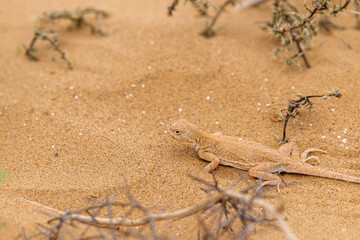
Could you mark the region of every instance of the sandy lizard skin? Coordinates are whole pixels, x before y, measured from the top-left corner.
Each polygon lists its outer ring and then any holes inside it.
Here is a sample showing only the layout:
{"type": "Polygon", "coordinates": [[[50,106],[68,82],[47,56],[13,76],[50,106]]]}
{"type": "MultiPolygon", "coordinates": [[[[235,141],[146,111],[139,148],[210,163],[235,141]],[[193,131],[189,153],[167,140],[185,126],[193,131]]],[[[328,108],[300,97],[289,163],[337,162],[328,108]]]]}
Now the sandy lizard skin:
{"type": "Polygon", "coordinates": [[[205,171],[210,172],[214,170],[219,164],[233,167],[239,169],[249,171],[249,175],[264,180],[261,186],[270,185],[277,186],[279,191],[279,186],[282,181],[281,178],[273,173],[280,172],[294,173],[321,177],[334,179],[356,183],[360,183],[360,178],[347,175],[328,170],[305,163],[308,160],[315,157],[307,157],[309,152],[320,152],[327,153],[319,149],[307,149],[300,156],[298,148],[295,143],[291,142],[283,145],[277,150],[252,141],[241,140],[235,137],[223,136],[219,133],[211,134],[201,130],[195,125],[184,119],[178,120],[169,127],[169,132],[170,136],[182,143],[192,145],[197,152],[200,158],[211,162],[205,167],[205,171]]]}

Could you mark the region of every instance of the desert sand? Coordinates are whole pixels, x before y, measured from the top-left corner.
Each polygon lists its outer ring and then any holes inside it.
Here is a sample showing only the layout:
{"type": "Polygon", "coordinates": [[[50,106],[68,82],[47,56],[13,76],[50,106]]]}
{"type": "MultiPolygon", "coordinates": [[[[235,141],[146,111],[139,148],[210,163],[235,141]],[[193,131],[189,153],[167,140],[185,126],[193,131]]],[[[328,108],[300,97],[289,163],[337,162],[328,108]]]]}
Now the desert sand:
{"type": "MultiPolygon", "coordinates": [[[[30,1],[14,0],[0,2],[0,169],[8,171],[9,177],[0,185],[0,220],[7,225],[0,228],[0,240],[15,239],[23,229],[29,234],[36,232],[36,222],[45,223],[48,217],[40,213],[43,208],[29,203],[26,199],[60,210],[80,208],[89,204],[85,199],[92,197],[103,198],[114,191],[126,179],[135,198],[145,206],[169,206],[170,211],[186,207],[206,197],[199,189],[202,185],[189,178],[188,173],[211,181],[211,175],[202,171],[207,162],[198,159],[195,151],[171,139],[166,132],[169,125],[179,118],[188,119],[209,132],[217,132],[259,142],[277,149],[280,143],[273,134],[281,135],[283,122],[273,122],[272,117],[299,93],[306,95],[325,93],[329,90],[339,88],[343,96],[339,99],[315,99],[315,108],[310,111],[302,108],[295,122],[289,121],[288,137],[299,145],[301,151],[313,147],[325,149],[329,155],[319,155],[319,161],[311,161],[316,165],[329,169],[358,176],[360,169],[360,126],[359,122],[360,82],[360,31],[351,29],[355,22],[351,16],[340,16],[338,21],[349,28],[336,32],[352,46],[350,50],[334,35],[319,34],[312,51],[306,52],[312,68],[287,70],[285,64],[273,56],[273,43],[256,22],[271,19],[271,3],[241,11],[229,11],[220,18],[219,24],[229,23],[215,38],[207,39],[197,34],[204,28],[204,19],[195,17],[196,11],[188,4],[180,4],[173,17],[167,17],[166,7],[171,0],[145,1],[90,1],[72,0],[54,1],[36,0],[30,1]],[[74,65],[74,71],[67,70],[64,60],[51,58],[59,56],[45,44],[40,44],[40,62],[30,62],[24,55],[22,44],[28,44],[33,34],[35,17],[47,10],[71,9],[95,5],[110,10],[111,17],[103,21],[110,34],[106,37],[92,36],[86,28],[76,31],[60,30],[59,41],[74,65]]],[[[288,223],[299,239],[360,239],[360,185],[327,179],[294,174],[284,174],[280,176],[285,183],[279,195],[276,189],[270,189],[268,193],[278,198],[268,200],[276,205],[282,202],[288,223]]],[[[194,216],[174,222],[169,230],[176,239],[196,239],[198,228],[194,216]]],[[[240,175],[234,168],[220,166],[215,173],[222,186],[230,186],[240,175]]],[[[285,239],[285,235],[276,227],[259,227],[251,239],[285,239]]]]}

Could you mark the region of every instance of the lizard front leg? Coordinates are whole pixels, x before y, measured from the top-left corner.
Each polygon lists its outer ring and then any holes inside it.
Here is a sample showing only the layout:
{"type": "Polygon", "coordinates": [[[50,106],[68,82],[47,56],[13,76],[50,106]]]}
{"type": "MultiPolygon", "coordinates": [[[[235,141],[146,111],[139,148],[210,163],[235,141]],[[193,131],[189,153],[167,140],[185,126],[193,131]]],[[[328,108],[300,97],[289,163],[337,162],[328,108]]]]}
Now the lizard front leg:
{"type": "Polygon", "coordinates": [[[268,162],[264,162],[262,163],[261,163],[256,166],[249,169],[249,175],[260,179],[265,180],[257,189],[256,191],[257,191],[262,187],[268,185],[277,186],[277,188],[280,194],[279,184],[280,185],[282,181],[281,178],[271,173],[278,171],[279,169],[279,165],[278,163],[268,162]]]}
{"type": "Polygon", "coordinates": [[[205,167],[205,171],[210,173],[211,172],[215,170],[216,168],[220,163],[220,159],[215,155],[209,152],[203,150],[199,150],[198,153],[198,154],[200,158],[211,162],[205,167]]]}

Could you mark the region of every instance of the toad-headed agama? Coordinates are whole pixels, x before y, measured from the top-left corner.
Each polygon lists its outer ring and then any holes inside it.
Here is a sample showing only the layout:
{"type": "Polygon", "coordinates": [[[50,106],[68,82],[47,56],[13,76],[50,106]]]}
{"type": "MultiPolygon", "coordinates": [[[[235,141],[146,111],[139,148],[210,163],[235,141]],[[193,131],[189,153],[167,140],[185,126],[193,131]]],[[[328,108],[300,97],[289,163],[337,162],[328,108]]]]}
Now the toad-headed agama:
{"type": "Polygon", "coordinates": [[[283,145],[277,150],[252,141],[241,140],[235,137],[223,136],[219,133],[215,133],[211,134],[201,130],[195,125],[184,119],[178,120],[169,127],[169,134],[175,139],[182,143],[193,145],[200,158],[211,162],[204,168],[208,172],[213,171],[219,164],[232,167],[243,170],[247,170],[251,176],[264,180],[260,187],[267,185],[277,186],[278,190],[281,182],[281,178],[273,173],[280,172],[294,173],[321,177],[334,179],[356,183],[360,183],[360,178],[347,175],[328,170],[308,164],[306,161],[314,157],[308,157],[308,153],[313,152],[321,152],[326,153],[325,151],[311,148],[304,151],[300,156],[298,148],[295,143],[291,142],[283,145]]]}

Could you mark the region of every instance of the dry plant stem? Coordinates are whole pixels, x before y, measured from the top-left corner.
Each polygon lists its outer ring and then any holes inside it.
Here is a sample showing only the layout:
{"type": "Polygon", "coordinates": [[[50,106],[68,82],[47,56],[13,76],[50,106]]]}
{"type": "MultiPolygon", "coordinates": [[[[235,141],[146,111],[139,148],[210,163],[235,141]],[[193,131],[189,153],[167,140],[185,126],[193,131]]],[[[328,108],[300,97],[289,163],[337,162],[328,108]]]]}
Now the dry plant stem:
{"type": "Polygon", "coordinates": [[[308,99],[313,98],[325,98],[336,97],[340,99],[341,95],[337,90],[335,91],[329,92],[329,94],[323,95],[318,95],[302,96],[300,95],[298,100],[289,100],[289,104],[287,108],[281,110],[281,113],[283,110],[287,110],[287,113],[285,119],[284,118],[283,136],[280,140],[281,143],[285,143],[289,141],[286,137],[286,129],[288,121],[291,115],[294,119],[297,113],[297,109],[302,107],[305,106],[309,108],[309,109],[312,108],[313,103],[308,99]]]}
{"type": "Polygon", "coordinates": [[[174,0],[172,4],[169,6],[168,6],[167,10],[168,8],[168,16],[172,16],[173,15],[173,11],[177,10],[175,9],[179,2],[179,0],[174,0]]]}
{"type": "MultiPolygon", "coordinates": [[[[240,200],[248,204],[252,204],[262,208],[267,212],[275,217],[275,218],[279,223],[281,228],[284,232],[288,239],[295,240],[297,238],[291,230],[284,218],[275,208],[272,204],[267,203],[260,199],[254,199],[254,197],[246,194],[240,193],[230,190],[224,190],[219,192],[195,205],[179,210],[171,212],[167,212],[158,214],[149,215],[145,217],[136,219],[133,220],[125,217],[123,218],[103,218],[83,215],[77,214],[73,214],[65,215],[65,218],[69,220],[75,220],[87,224],[93,224],[105,226],[109,227],[112,226],[138,226],[147,224],[151,221],[172,220],[178,220],[185,217],[195,214],[213,205],[218,202],[230,197],[235,199],[240,200]]],[[[63,219],[63,216],[55,216],[55,219],[63,219]]]]}
{"type": "Polygon", "coordinates": [[[60,53],[62,59],[65,60],[70,70],[74,69],[73,68],[72,65],[70,61],[67,57],[65,52],[60,48],[60,46],[57,41],[57,38],[39,30],[37,30],[29,46],[30,47],[26,49],[26,54],[29,58],[31,60],[38,60],[37,56],[36,55],[36,51],[34,48],[34,46],[37,40],[39,39],[48,41],[52,48],[54,48],[54,50],[60,53]]]}
{"type": "Polygon", "coordinates": [[[298,39],[294,39],[296,43],[298,50],[298,54],[300,54],[303,59],[304,62],[307,68],[311,68],[311,67],[301,47],[300,43],[298,39]]]}
{"type": "Polygon", "coordinates": [[[213,28],[216,22],[221,14],[225,9],[227,5],[232,4],[234,4],[235,0],[226,0],[225,2],[220,8],[217,12],[215,16],[213,18],[209,26],[207,26],[203,32],[200,34],[206,37],[210,37],[214,36],[216,32],[214,28],[213,28]]]}
{"type": "Polygon", "coordinates": [[[236,10],[240,11],[245,9],[247,8],[254,7],[266,2],[268,0],[247,0],[249,1],[245,1],[240,3],[236,6],[235,5],[236,10]]]}

